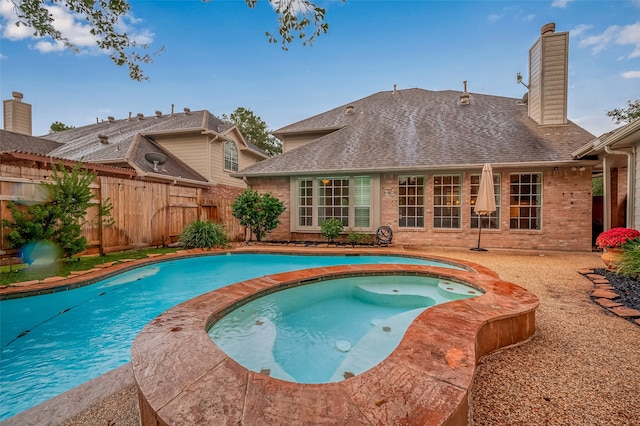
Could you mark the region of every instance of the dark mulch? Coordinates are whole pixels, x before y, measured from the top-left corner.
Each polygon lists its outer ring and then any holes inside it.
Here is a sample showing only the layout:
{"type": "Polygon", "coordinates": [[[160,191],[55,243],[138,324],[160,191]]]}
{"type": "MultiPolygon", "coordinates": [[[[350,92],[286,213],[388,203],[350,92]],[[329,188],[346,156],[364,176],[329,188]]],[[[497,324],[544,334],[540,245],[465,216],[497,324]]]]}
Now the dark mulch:
{"type": "Polygon", "coordinates": [[[595,273],[606,277],[611,286],[615,288],[615,292],[621,296],[615,300],[615,301],[629,308],[635,309],[640,311],[640,280],[628,277],[620,276],[605,269],[594,269],[595,273]]]}

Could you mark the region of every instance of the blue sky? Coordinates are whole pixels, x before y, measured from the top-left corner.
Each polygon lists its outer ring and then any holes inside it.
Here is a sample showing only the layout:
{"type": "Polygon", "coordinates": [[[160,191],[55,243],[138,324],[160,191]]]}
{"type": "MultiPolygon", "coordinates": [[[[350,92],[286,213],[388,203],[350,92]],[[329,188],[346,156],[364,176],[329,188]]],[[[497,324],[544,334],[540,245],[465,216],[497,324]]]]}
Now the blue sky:
{"type": "MultiPolygon", "coordinates": [[[[206,109],[219,116],[240,106],[254,110],[272,130],[380,91],[418,87],[430,90],[463,90],[462,80],[467,80],[469,92],[520,98],[527,89],[515,81],[519,71],[528,82],[528,50],[538,37],[542,25],[555,21],[557,31],[570,31],[569,85],[569,118],[598,136],[617,127],[604,113],[640,97],[640,0],[589,1],[581,0],[484,1],[322,0],[316,3],[327,9],[328,33],[317,39],[311,47],[295,44],[285,51],[267,41],[264,32],[276,30],[276,16],[267,0],[259,0],[257,7],[251,10],[243,0],[213,1],[131,1],[131,16],[127,19],[128,33],[150,44],[150,51],[164,46],[164,52],[155,57],[154,63],[143,66],[150,81],[131,82],[127,69],[115,66],[108,57],[87,44],[79,54],[57,49],[49,40],[32,38],[30,32],[14,28],[9,0],[0,0],[0,92],[2,99],[10,99],[12,90],[24,93],[24,101],[33,105],[33,135],[45,135],[54,120],[78,127],[111,117],[126,118],[129,113],[151,115],[157,110],[168,113],[174,103],[176,111],[206,109]]],[[[86,43],[86,31],[66,13],[60,13],[59,27],[71,39],[86,43]]]]}

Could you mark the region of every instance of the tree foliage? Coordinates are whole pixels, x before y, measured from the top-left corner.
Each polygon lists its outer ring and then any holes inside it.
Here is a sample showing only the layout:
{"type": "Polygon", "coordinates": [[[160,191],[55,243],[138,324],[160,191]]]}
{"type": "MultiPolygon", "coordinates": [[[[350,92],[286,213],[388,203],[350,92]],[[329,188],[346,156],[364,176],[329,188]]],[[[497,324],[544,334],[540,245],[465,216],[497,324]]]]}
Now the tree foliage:
{"type": "Polygon", "coordinates": [[[75,126],[70,126],[58,121],[56,121],[51,124],[50,129],[51,132],[58,132],[67,130],[75,128],[73,127],[75,126]]]}
{"type": "Polygon", "coordinates": [[[617,108],[607,112],[606,113],[607,116],[612,118],[615,122],[615,124],[619,124],[623,122],[628,123],[636,119],[640,118],[640,99],[636,99],[635,101],[627,101],[628,105],[626,109],[617,108]]]}
{"type": "MultiPolygon", "coordinates": [[[[3,219],[2,225],[10,228],[10,232],[6,236],[10,248],[21,248],[31,242],[50,241],[56,244],[62,251],[65,257],[69,257],[86,249],[87,243],[86,239],[82,234],[82,226],[86,221],[87,210],[92,206],[91,200],[92,196],[90,186],[97,174],[85,171],[79,162],[70,171],[61,166],[57,167],[53,165],[52,184],[43,184],[47,196],[44,201],[32,204],[25,200],[13,201],[7,204],[12,216],[12,220],[3,219]]],[[[109,226],[114,222],[110,215],[113,206],[107,199],[104,204],[99,205],[99,214],[104,226],[109,226]]]]}
{"type": "Polygon", "coordinates": [[[285,206],[281,201],[267,193],[261,195],[256,191],[245,189],[234,201],[232,205],[232,215],[238,219],[242,225],[248,227],[257,240],[261,241],[268,231],[276,228],[279,223],[278,217],[285,211],[285,206]]]}
{"type": "MultiPolygon", "coordinates": [[[[80,49],[55,27],[54,17],[48,7],[54,4],[62,5],[82,19],[91,28],[90,33],[96,37],[96,43],[100,49],[109,53],[111,59],[117,66],[128,66],[130,78],[136,81],[148,80],[141,67],[151,62],[154,55],[164,49],[148,54],[148,45],[138,43],[130,37],[125,30],[120,30],[119,25],[128,13],[131,7],[127,0],[12,0],[19,20],[18,24],[32,28],[36,37],[50,37],[54,40],[61,42],[68,48],[77,53],[80,49]]],[[[328,25],[325,21],[326,10],[307,0],[269,0],[278,18],[278,26],[275,32],[265,32],[270,43],[279,43],[284,51],[296,39],[301,40],[303,45],[311,44],[316,38],[328,31],[328,25]]],[[[259,0],[244,0],[250,8],[254,8],[259,0]]]]}
{"type": "Polygon", "coordinates": [[[270,130],[264,121],[250,109],[238,107],[228,116],[224,113],[221,118],[224,122],[236,124],[244,137],[248,140],[271,156],[278,154],[282,152],[282,147],[280,141],[270,134],[270,130]]]}

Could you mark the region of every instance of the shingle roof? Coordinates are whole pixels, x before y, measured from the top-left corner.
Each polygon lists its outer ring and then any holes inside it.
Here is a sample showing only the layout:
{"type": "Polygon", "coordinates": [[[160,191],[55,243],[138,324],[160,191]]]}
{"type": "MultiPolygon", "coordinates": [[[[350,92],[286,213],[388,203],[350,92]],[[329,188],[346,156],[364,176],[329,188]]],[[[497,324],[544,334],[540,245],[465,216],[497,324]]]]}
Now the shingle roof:
{"type": "Polygon", "coordinates": [[[47,135],[47,138],[63,143],[65,145],[55,150],[55,155],[76,159],[83,158],[87,161],[110,160],[121,159],[128,150],[136,134],[149,135],[177,130],[212,131],[217,133],[220,127],[226,124],[206,110],[193,112],[144,117],[139,120],[136,115],[130,119],[122,119],[97,123],[47,135]],[[98,135],[108,135],[109,144],[100,144],[98,135]],[[117,145],[118,150],[114,150],[117,145]]]}
{"type": "Polygon", "coordinates": [[[61,143],[43,138],[26,135],[4,130],[0,130],[0,151],[19,151],[40,154],[48,154],[55,149],[62,145],[61,143]]]}
{"type": "Polygon", "coordinates": [[[571,152],[594,137],[590,133],[570,121],[566,126],[540,126],[527,116],[527,106],[516,104],[519,99],[471,93],[471,105],[460,106],[460,91],[430,91],[422,89],[408,89],[395,92],[380,92],[348,104],[353,107],[352,114],[347,114],[345,105],[279,129],[273,133],[281,137],[291,134],[301,134],[320,129],[338,129],[305,145],[244,169],[237,175],[246,176],[297,174],[313,172],[338,172],[410,169],[433,169],[467,165],[529,163],[572,161],[571,152]]]}

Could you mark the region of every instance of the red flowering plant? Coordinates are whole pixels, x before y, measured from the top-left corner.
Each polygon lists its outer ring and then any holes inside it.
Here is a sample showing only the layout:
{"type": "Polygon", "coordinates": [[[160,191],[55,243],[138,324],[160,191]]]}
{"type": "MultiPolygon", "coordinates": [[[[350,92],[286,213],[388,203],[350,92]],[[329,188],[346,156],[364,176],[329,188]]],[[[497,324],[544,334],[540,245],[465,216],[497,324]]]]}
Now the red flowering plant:
{"type": "Polygon", "coordinates": [[[616,227],[601,233],[596,240],[596,245],[600,248],[619,248],[627,242],[635,239],[640,238],[640,231],[630,228],[616,227]]]}

